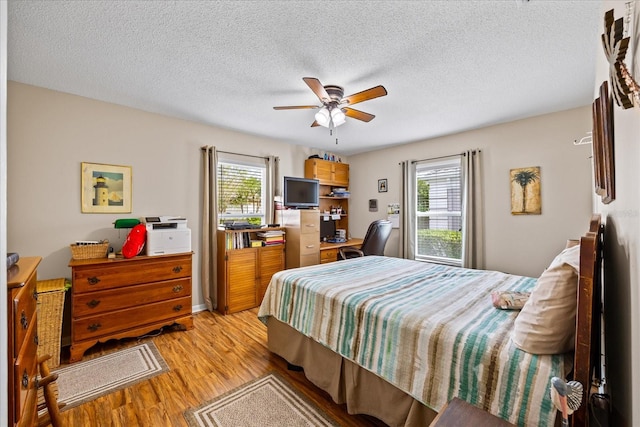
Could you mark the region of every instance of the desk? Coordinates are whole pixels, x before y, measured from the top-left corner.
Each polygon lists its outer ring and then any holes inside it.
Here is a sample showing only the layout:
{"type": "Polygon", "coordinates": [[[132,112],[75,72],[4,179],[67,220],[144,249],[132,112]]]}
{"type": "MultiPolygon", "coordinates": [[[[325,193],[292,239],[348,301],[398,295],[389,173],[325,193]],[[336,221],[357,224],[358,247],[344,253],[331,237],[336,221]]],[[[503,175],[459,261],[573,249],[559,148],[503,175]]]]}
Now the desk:
{"type": "Polygon", "coordinates": [[[338,261],[338,250],[342,247],[350,246],[358,248],[362,245],[364,239],[356,238],[352,238],[342,243],[334,243],[322,242],[320,245],[320,264],[338,261]]]}

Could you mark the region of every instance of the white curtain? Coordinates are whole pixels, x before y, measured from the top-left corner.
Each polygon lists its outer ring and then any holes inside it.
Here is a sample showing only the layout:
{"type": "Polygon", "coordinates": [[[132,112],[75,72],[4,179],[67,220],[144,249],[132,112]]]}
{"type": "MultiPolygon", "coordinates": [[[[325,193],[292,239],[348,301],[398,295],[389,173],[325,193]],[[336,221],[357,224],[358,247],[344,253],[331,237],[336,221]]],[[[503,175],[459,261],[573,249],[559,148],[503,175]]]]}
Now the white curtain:
{"type": "Polygon", "coordinates": [[[462,262],[462,266],[467,268],[484,269],[485,264],[484,255],[484,227],[483,208],[482,204],[484,199],[482,185],[481,154],[481,150],[467,150],[463,155],[462,165],[463,181],[463,199],[462,203],[463,215],[463,223],[462,262]]]}
{"type": "Polygon", "coordinates": [[[414,214],[416,210],[416,193],[415,189],[416,177],[416,165],[415,161],[404,161],[401,163],[402,175],[402,179],[400,223],[399,256],[406,259],[415,259],[416,218],[414,214]]]}
{"type": "Polygon", "coordinates": [[[203,168],[202,175],[202,224],[201,261],[200,259],[201,271],[200,281],[204,300],[208,310],[212,311],[217,308],[217,253],[216,236],[218,220],[217,209],[217,165],[218,161],[216,148],[211,146],[203,146],[202,151],[203,168]]]}

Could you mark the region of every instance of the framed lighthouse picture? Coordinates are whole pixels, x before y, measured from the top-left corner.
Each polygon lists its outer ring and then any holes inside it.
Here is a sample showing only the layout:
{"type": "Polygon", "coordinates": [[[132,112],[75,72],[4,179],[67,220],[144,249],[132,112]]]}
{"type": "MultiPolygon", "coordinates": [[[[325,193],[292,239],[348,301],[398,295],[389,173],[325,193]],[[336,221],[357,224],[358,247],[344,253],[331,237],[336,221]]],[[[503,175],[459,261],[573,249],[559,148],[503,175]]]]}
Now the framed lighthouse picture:
{"type": "Polygon", "coordinates": [[[131,213],[132,209],[132,171],[130,166],[123,166],[81,162],[81,203],[82,213],[131,213]]]}

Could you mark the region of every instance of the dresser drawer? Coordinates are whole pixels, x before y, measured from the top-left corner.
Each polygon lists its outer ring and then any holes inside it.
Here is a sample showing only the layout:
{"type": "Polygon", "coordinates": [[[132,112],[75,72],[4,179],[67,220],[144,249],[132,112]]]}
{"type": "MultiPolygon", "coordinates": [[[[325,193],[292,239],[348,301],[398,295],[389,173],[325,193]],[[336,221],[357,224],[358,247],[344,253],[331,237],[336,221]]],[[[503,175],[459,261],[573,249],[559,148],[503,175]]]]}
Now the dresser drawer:
{"type": "Polygon", "coordinates": [[[18,290],[13,300],[14,310],[13,327],[15,332],[14,337],[14,357],[15,357],[25,339],[32,322],[34,322],[37,303],[36,282],[36,275],[33,273],[23,287],[18,290]]]}
{"type": "Polygon", "coordinates": [[[319,255],[317,251],[314,253],[305,255],[301,255],[299,259],[299,266],[302,267],[306,266],[317,265],[319,262],[319,255]]]}
{"type": "Polygon", "coordinates": [[[73,270],[73,294],[117,288],[132,285],[180,278],[191,277],[192,262],[190,254],[183,257],[178,257],[169,261],[165,258],[153,258],[130,259],[125,269],[121,261],[100,263],[85,267],[75,266],[73,270]]]}
{"type": "Polygon", "coordinates": [[[159,321],[190,315],[191,313],[191,296],[186,297],[119,310],[112,311],[101,315],[91,316],[79,319],[72,319],[72,338],[73,342],[89,339],[95,339],[105,335],[122,332],[128,329],[159,321]]]}
{"type": "Polygon", "coordinates": [[[328,263],[337,261],[337,256],[338,250],[336,249],[325,249],[327,250],[322,250],[320,253],[320,262],[323,263],[328,263]]]}
{"type": "Polygon", "coordinates": [[[15,409],[18,419],[28,405],[35,405],[34,395],[33,391],[36,389],[37,361],[37,348],[36,337],[37,329],[35,317],[33,317],[26,334],[24,342],[21,346],[14,365],[14,376],[15,380],[13,385],[15,394],[15,409]]]}
{"type": "Polygon", "coordinates": [[[317,211],[311,211],[309,212],[305,212],[305,214],[301,215],[300,222],[300,232],[302,235],[309,234],[313,234],[318,235],[320,228],[320,217],[317,211]]]}
{"type": "Polygon", "coordinates": [[[191,277],[173,280],[132,286],[122,289],[122,288],[78,294],[73,296],[73,317],[78,318],[100,314],[106,312],[110,312],[131,307],[137,307],[142,305],[183,297],[191,296],[191,277]]]}
{"type": "Polygon", "coordinates": [[[312,254],[316,254],[319,250],[320,246],[320,242],[317,234],[304,234],[300,236],[300,246],[299,251],[301,256],[312,254]]]}

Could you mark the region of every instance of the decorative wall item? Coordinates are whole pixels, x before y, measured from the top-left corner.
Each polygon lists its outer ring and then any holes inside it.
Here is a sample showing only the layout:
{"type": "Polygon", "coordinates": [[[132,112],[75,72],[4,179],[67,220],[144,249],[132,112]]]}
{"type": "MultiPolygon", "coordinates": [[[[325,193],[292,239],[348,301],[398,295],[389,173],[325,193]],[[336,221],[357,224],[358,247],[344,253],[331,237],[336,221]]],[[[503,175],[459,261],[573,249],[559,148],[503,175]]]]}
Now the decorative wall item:
{"type": "Polygon", "coordinates": [[[378,182],[378,192],[387,192],[387,179],[379,179],[378,182]]]}
{"type": "Polygon", "coordinates": [[[609,96],[607,80],[600,87],[600,96],[594,100],[592,107],[593,118],[592,145],[593,153],[595,192],[600,195],[603,203],[607,204],[615,200],[615,174],[614,151],[613,108],[613,99],[609,96]]]}
{"type": "Polygon", "coordinates": [[[83,213],[131,213],[132,199],[132,167],[81,162],[81,207],[83,213]]]}
{"type": "Polygon", "coordinates": [[[377,212],[378,210],[378,200],[376,199],[369,199],[369,211],[372,212],[377,212]]]}
{"type": "Polygon", "coordinates": [[[511,195],[511,213],[514,215],[537,215],[541,214],[541,182],[540,167],[525,167],[525,168],[510,169],[511,195]]]}
{"type": "Polygon", "coordinates": [[[640,103],[640,87],[631,74],[624,61],[628,49],[630,38],[623,36],[624,28],[624,22],[622,17],[614,21],[613,9],[605,13],[604,23],[605,31],[602,35],[602,41],[606,58],[610,65],[609,70],[611,85],[611,90],[617,104],[624,109],[632,108],[634,99],[636,103],[640,103]]]}

